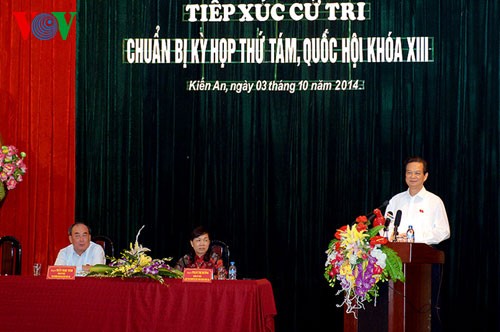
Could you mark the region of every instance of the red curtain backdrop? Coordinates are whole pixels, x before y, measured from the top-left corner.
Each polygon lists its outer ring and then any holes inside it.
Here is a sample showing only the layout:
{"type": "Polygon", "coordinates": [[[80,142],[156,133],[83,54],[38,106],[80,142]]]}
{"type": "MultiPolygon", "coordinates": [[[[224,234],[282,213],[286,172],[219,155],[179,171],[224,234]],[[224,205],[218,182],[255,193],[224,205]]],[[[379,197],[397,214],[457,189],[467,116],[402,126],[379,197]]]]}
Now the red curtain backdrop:
{"type": "Polygon", "coordinates": [[[43,41],[40,34],[34,36],[33,31],[44,31],[41,25],[32,25],[32,18],[43,13],[66,12],[67,23],[71,17],[71,12],[76,12],[76,0],[54,0],[50,1],[34,0],[9,0],[0,2],[0,133],[4,145],[15,145],[18,149],[27,153],[26,162],[28,169],[23,182],[16,188],[9,192],[0,211],[0,236],[11,235],[19,239],[22,245],[22,274],[31,274],[34,261],[41,262],[44,269],[53,263],[59,249],[68,243],[66,229],[74,221],[75,178],[75,62],[77,15],[73,19],[66,40],[61,37],[60,28],[52,38],[43,41]]]}

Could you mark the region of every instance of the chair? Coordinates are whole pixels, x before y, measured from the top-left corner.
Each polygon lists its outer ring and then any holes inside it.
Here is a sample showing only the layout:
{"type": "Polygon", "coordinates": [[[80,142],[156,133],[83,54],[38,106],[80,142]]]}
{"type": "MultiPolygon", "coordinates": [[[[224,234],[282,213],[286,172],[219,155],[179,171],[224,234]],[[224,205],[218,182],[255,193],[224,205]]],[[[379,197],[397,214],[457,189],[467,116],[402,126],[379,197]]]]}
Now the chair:
{"type": "Polygon", "coordinates": [[[12,236],[5,236],[0,238],[0,275],[21,275],[22,250],[20,241],[12,236]]]}
{"type": "MultiPolygon", "coordinates": [[[[102,246],[104,250],[106,257],[114,257],[114,245],[112,240],[108,237],[104,235],[97,235],[91,237],[91,240],[96,243],[102,246]]],[[[106,258],[106,263],[110,262],[110,258],[106,258]]]]}
{"type": "Polygon", "coordinates": [[[229,258],[230,254],[229,247],[225,242],[218,240],[211,240],[211,249],[210,247],[211,252],[215,252],[216,253],[222,258],[225,268],[228,269],[229,267],[229,258]]]}

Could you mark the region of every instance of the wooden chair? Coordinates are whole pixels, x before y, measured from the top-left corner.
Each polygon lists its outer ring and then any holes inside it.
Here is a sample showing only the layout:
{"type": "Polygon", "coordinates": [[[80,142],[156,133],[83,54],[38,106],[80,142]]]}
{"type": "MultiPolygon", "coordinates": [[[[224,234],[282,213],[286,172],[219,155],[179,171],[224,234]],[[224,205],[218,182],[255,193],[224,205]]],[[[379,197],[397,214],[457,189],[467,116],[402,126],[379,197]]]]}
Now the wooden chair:
{"type": "MultiPolygon", "coordinates": [[[[97,235],[91,237],[91,240],[96,243],[102,246],[104,250],[106,257],[114,257],[115,253],[113,241],[107,236],[103,235],[97,235]]],[[[110,263],[110,259],[106,258],[106,263],[110,263]]]]}
{"type": "Polygon", "coordinates": [[[21,275],[22,250],[20,241],[12,236],[4,236],[0,238],[0,275],[21,275]]]}

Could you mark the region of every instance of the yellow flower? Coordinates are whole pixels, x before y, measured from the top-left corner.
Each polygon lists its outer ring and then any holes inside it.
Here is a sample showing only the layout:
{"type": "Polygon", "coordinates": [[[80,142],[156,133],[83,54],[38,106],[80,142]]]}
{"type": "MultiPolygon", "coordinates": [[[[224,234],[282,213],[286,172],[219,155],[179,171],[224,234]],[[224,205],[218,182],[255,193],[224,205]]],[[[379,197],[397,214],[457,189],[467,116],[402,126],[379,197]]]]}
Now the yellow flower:
{"type": "Polygon", "coordinates": [[[348,225],[345,231],[341,232],[341,240],[342,238],[341,244],[342,246],[347,247],[351,244],[358,243],[364,239],[369,236],[364,230],[360,232],[356,229],[356,226],[352,226],[352,227],[348,225]]]}
{"type": "Polygon", "coordinates": [[[121,265],[123,266],[119,266],[114,270],[115,274],[124,274],[130,269],[130,265],[121,265]]]}
{"type": "Polygon", "coordinates": [[[355,277],[353,273],[351,263],[350,265],[348,261],[344,261],[340,268],[339,274],[344,275],[349,283],[353,284],[355,281],[355,277]]]}
{"type": "Polygon", "coordinates": [[[143,254],[142,253],[139,257],[139,264],[141,267],[149,265],[152,261],[152,258],[143,254]]]}

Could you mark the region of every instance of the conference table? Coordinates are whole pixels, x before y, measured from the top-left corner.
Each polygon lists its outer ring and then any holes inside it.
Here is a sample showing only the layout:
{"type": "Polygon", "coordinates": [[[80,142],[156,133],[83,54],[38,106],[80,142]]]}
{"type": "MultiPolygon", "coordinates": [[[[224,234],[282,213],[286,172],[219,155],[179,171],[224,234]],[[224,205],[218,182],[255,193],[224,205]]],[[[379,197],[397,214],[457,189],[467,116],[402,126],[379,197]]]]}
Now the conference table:
{"type": "Polygon", "coordinates": [[[73,280],[48,280],[44,277],[24,276],[0,276],[0,331],[15,332],[20,331],[65,331],[117,331],[144,332],[164,331],[257,332],[274,332],[274,318],[277,313],[271,284],[267,279],[249,280],[214,280],[210,283],[196,282],[184,282],[180,279],[165,279],[164,285],[152,279],[138,278],[124,279],[116,278],[78,277],[73,280]]]}

